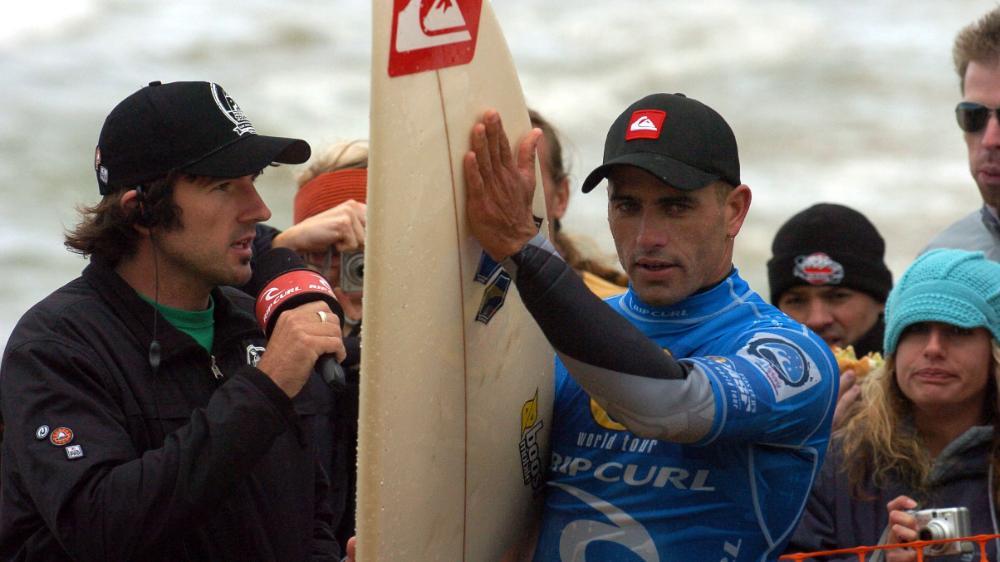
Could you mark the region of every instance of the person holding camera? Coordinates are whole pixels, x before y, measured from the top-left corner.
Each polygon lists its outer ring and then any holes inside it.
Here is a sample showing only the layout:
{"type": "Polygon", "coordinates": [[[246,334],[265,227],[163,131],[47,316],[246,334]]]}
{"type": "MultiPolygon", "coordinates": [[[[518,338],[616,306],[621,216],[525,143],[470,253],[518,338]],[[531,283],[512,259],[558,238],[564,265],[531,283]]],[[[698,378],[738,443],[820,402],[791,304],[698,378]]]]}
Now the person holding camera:
{"type": "Polygon", "coordinates": [[[309,265],[328,279],[345,311],[345,335],[358,335],[361,328],[367,180],[368,146],[367,141],[356,140],[336,143],[319,155],[297,178],[299,188],[295,196],[292,226],[283,231],[259,224],[255,250],[265,251],[273,247],[285,247],[300,253],[309,265]]]}
{"type": "Polygon", "coordinates": [[[307,264],[328,280],[345,313],[344,341],[346,357],[342,364],[347,376],[347,386],[333,396],[330,435],[321,445],[320,460],[331,476],[331,503],[342,517],[335,527],[335,534],[342,547],[354,533],[355,521],[356,459],[361,334],[367,183],[368,146],[366,141],[356,140],[335,143],[315,157],[310,164],[297,178],[298,188],[294,201],[292,226],[283,231],[258,224],[255,255],[274,247],[286,247],[302,255],[307,264]]]}
{"type": "MultiPolygon", "coordinates": [[[[1000,367],[1000,264],[987,260],[981,252],[937,248],[916,259],[890,293],[886,305],[885,364],[861,380],[861,398],[848,410],[845,424],[833,433],[828,458],[809,497],[803,519],[785,552],[803,552],[1000,532],[997,507],[1000,459],[998,388],[1000,367]]],[[[959,543],[925,551],[925,555],[956,555],[945,560],[978,560],[978,554],[963,559],[959,543]]],[[[885,555],[889,562],[908,562],[918,559],[912,549],[893,549],[885,555]]],[[[997,560],[998,544],[988,544],[989,560],[997,560]]]]}

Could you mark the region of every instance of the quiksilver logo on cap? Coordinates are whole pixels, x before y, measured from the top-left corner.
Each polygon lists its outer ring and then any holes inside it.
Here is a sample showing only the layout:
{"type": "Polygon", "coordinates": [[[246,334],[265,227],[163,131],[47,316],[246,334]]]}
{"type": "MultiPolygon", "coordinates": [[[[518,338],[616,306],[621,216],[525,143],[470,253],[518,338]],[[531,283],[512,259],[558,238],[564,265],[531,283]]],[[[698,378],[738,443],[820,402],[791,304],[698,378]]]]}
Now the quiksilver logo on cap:
{"type": "Polygon", "coordinates": [[[625,135],[625,141],[637,139],[658,139],[662,133],[662,127],[666,117],[666,112],[661,110],[636,110],[632,114],[629,120],[629,125],[625,135]]]}
{"type": "Polygon", "coordinates": [[[223,115],[235,125],[233,131],[241,136],[244,134],[256,134],[256,130],[237,103],[217,84],[210,83],[213,98],[223,115]]]}

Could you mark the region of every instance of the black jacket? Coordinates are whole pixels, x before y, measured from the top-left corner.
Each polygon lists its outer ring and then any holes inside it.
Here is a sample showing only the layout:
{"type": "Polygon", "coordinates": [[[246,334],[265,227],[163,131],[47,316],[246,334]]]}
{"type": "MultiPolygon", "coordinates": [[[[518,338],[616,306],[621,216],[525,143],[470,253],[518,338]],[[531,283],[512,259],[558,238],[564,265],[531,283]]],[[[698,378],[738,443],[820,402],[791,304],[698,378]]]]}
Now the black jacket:
{"type": "Polygon", "coordinates": [[[325,425],[321,418],[330,409],[326,386],[315,374],[293,402],[255,366],[264,347],[263,336],[249,311],[254,301],[235,289],[214,290],[215,338],[211,354],[159,316],[156,336],[162,347],[162,363],[154,376],[148,358],[154,311],[112,270],[93,262],[74,280],[33,307],[19,322],[6,348],[0,370],[0,404],[5,422],[0,507],[0,558],[19,560],[228,560],[281,560],[334,559],[339,553],[330,528],[333,517],[327,500],[328,482],[317,460],[317,434],[325,425]],[[53,445],[59,427],[73,431],[71,443],[53,445]]]}
{"type": "MultiPolygon", "coordinates": [[[[832,442],[825,463],[808,499],[804,515],[787,548],[786,553],[819,551],[877,544],[888,522],[887,503],[899,495],[905,494],[917,500],[923,508],[968,507],[970,515],[971,535],[999,533],[991,513],[997,506],[989,487],[989,454],[992,437],[992,427],[978,426],[970,429],[947,446],[938,456],[933,463],[927,495],[918,494],[895,480],[882,489],[869,482],[863,492],[867,499],[858,499],[846,475],[846,462],[857,462],[843,459],[836,442],[832,442]]],[[[978,549],[976,554],[929,558],[933,562],[968,561],[979,560],[978,549]]],[[[989,560],[997,560],[997,541],[990,541],[987,545],[989,560]]],[[[822,560],[852,562],[858,559],[854,554],[835,558],[826,557],[822,560]]]]}

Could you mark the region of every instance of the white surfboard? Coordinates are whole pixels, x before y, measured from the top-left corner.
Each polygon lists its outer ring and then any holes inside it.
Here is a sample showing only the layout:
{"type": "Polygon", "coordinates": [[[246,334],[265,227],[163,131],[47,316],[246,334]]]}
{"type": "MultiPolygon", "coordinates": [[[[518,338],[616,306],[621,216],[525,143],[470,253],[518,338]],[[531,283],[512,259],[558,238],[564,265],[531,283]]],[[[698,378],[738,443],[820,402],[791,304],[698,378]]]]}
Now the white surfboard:
{"type": "MultiPolygon", "coordinates": [[[[497,21],[485,0],[373,0],[372,94],[364,314],[358,465],[358,557],[359,561],[495,560],[524,533],[535,517],[548,451],[552,396],[552,350],[522,304],[510,278],[486,256],[467,230],[462,162],[474,121],[490,106],[499,110],[513,145],[530,127],[518,78],[497,21]]],[[[535,216],[545,217],[540,179],[535,196],[535,216]]]]}

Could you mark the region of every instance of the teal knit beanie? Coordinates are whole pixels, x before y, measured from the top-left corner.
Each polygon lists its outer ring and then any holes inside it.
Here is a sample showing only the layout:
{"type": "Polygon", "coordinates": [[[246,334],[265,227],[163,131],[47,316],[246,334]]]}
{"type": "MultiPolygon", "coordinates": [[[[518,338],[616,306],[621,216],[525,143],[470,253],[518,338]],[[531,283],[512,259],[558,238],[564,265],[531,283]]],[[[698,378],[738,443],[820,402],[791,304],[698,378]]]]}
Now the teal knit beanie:
{"type": "Polygon", "coordinates": [[[947,249],[936,249],[923,254],[913,262],[890,293],[886,304],[884,350],[886,354],[895,353],[901,333],[912,324],[931,321],[945,323],[965,328],[985,327],[992,333],[994,340],[1000,341],[1000,263],[987,260],[982,252],[947,249]]]}

